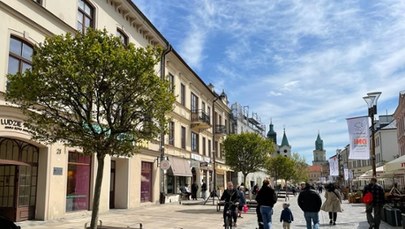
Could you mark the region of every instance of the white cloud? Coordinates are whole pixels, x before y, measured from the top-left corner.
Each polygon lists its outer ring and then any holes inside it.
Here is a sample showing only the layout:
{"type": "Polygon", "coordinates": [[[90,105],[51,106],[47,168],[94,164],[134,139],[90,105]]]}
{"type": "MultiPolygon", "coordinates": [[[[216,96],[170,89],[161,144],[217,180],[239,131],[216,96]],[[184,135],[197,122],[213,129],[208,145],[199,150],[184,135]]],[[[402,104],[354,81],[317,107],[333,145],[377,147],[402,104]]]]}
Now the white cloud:
{"type": "Polygon", "coordinates": [[[272,118],[281,141],[282,125],[286,126],[287,135],[294,152],[305,153],[308,161],[312,161],[312,152],[317,134],[319,129],[329,156],[335,153],[336,148],[342,148],[348,143],[346,118],[358,115],[367,115],[366,105],[362,98],[368,91],[383,91],[379,101],[379,110],[393,112],[397,104],[398,92],[404,90],[405,80],[405,6],[405,1],[371,1],[366,4],[358,1],[280,1],[244,0],[235,1],[221,0],[203,0],[181,1],[177,4],[161,0],[150,2],[139,0],[147,11],[147,16],[151,15],[157,26],[180,53],[190,66],[196,68],[205,82],[213,82],[218,90],[224,88],[231,102],[236,101],[244,105],[249,105],[251,111],[256,112],[265,120],[272,118]]]}

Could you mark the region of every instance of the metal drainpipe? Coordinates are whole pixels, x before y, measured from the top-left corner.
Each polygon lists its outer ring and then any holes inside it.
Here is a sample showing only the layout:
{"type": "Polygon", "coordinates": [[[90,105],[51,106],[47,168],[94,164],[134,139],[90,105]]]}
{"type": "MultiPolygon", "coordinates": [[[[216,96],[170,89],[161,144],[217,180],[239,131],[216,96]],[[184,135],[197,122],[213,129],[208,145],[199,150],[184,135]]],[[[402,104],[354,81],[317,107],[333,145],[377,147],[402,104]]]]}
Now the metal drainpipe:
{"type": "MultiPolygon", "coordinates": [[[[167,44],[167,47],[162,54],[161,59],[160,69],[161,75],[161,79],[164,79],[165,77],[165,62],[166,58],[165,58],[168,53],[172,51],[172,47],[169,43],[165,43],[167,44]]],[[[165,176],[163,170],[159,168],[160,172],[160,192],[161,198],[166,194],[165,185],[165,176]]],[[[161,133],[160,138],[160,144],[159,148],[160,152],[160,161],[164,160],[165,154],[164,145],[165,147],[165,138],[164,140],[165,134],[163,133],[161,133]]],[[[160,203],[163,204],[165,203],[161,199],[160,203]]]]}

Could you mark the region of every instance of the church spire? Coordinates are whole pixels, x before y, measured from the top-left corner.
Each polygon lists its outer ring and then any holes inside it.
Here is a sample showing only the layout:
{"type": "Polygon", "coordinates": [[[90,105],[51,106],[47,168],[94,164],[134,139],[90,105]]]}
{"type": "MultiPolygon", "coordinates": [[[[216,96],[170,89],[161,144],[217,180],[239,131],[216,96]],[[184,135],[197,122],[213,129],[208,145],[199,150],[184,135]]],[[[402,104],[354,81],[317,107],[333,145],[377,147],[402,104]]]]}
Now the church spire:
{"type": "Polygon", "coordinates": [[[284,127],[284,131],[282,140],[281,147],[284,146],[290,146],[285,132],[285,128],[284,127]]]}
{"type": "Polygon", "coordinates": [[[315,143],[315,149],[318,150],[323,150],[323,141],[320,136],[320,132],[318,130],[318,135],[316,140],[315,143]]]}
{"type": "Polygon", "coordinates": [[[274,144],[277,145],[277,134],[274,130],[274,127],[272,123],[272,120],[270,121],[269,130],[267,134],[267,138],[273,140],[274,144]]]}

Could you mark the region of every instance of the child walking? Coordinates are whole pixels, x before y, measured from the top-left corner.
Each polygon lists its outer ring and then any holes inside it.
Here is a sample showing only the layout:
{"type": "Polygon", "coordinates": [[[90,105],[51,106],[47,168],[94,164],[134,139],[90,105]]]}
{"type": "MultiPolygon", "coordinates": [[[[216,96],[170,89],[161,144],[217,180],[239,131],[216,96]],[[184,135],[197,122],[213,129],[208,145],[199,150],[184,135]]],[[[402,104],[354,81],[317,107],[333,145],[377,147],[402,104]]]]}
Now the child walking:
{"type": "Polygon", "coordinates": [[[282,210],[280,218],[280,222],[283,222],[283,229],[290,229],[290,225],[293,220],[294,220],[293,215],[290,209],[289,208],[289,203],[283,203],[283,210],[282,210]]]}

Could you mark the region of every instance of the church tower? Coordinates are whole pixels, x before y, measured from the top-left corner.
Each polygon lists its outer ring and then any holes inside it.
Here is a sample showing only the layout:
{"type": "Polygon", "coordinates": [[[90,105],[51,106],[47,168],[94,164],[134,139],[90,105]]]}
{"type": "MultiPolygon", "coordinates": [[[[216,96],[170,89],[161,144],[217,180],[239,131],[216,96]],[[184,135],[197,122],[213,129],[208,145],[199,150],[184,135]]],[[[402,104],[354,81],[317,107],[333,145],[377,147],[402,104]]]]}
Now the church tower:
{"type": "Polygon", "coordinates": [[[267,138],[273,141],[273,142],[277,147],[277,134],[274,130],[274,125],[273,127],[272,121],[269,126],[269,130],[267,134],[267,138]]]}
{"type": "Polygon", "coordinates": [[[326,158],[326,152],[324,149],[323,145],[323,141],[320,136],[320,135],[319,131],[318,134],[317,138],[315,142],[315,149],[313,152],[314,159],[312,163],[314,165],[323,165],[327,163],[326,158]]]}
{"type": "Polygon", "coordinates": [[[285,131],[285,127],[284,130],[282,141],[280,146],[279,147],[278,152],[279,154],[287,157],[291,157],[291,145],[290,147],[285,131]]]}

